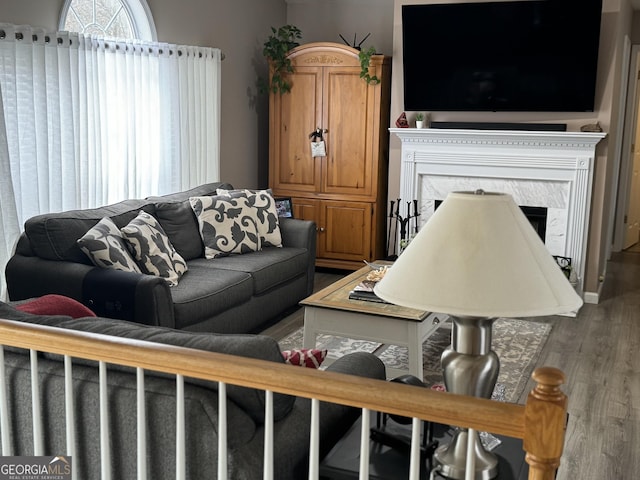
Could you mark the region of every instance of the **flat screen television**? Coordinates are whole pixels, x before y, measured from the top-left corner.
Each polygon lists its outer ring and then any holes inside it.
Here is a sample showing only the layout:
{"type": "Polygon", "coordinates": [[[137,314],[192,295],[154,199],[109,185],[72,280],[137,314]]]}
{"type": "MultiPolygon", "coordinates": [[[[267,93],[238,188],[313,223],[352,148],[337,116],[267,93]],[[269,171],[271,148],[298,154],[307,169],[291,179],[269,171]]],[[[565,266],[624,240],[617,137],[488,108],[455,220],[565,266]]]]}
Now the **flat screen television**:
{"type": "Polygon", "coordinates": [[[402,12],[404,94],[404,109],[410,111],[513,111],[576,112],[593,111],[601,20],[602,0],[526,0],[500,2],[403,5],[402,12]]]}

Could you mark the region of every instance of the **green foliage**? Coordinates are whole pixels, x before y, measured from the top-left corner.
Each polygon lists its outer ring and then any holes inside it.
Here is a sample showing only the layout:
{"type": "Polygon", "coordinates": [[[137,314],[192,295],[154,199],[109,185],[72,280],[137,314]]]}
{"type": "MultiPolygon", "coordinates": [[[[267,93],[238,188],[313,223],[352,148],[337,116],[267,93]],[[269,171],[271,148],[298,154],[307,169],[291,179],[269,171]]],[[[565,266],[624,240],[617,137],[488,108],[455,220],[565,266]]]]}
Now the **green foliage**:
{"type": "Polygon", "coordinates": [[[359,57],[361,68],[360,78],[362,78],[369,84],[377,84],[381,81],[375,75],[371,76],[369,73],[369,68],[371,57],[376,54],[376,49],[372,45],[369,49],[365,50],[361,50],[359,53],[359,57]]]}
{"type": "Polygon", "coordinates": [[[271,26],[272,34],[264,44],[263,55],[270,60],[273,70],[270,86],[264,81],[260,82],[261,91],[265,92],[269,91],[282,94],[290,91],[291,85],[283,78],[283,74],[292,73],[293,69],[291,62],[286,56],[291,49],[299,45],[298,41],[302,35],[300,30],[296,27],[292,25],[286,25],[276,29],[271,26]]]}
{"type": "Polygon", "coordinates": [[[418,121],[423,121],[424,119],[424,114],[422,113],[417,113],[415,118],[417,122],[418,121]]]}

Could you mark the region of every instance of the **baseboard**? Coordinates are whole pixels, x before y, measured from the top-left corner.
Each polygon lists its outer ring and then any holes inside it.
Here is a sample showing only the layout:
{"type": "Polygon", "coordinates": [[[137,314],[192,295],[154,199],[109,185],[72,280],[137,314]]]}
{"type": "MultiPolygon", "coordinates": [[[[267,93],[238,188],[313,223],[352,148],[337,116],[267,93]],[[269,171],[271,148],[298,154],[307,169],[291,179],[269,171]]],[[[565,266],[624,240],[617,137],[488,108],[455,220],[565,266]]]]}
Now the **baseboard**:
{"type": "Polygon", "coordinates": [[[599,278],[600,278],[598,287],[597,292],[584,292],[583,299],[585,303],[592,304],[599,304],[599,300],[602,294],[602,291],[604,287],[604,283],[606,278],[607,268],[606,263],[603,271],[599,278]]]}
{"type": "Polygon", "coordinates": [[[585,292],[584,295],[584,302],[590,304],[598,304],[601,293],[602,285],[601,285],[597,292],[585,292]]]}

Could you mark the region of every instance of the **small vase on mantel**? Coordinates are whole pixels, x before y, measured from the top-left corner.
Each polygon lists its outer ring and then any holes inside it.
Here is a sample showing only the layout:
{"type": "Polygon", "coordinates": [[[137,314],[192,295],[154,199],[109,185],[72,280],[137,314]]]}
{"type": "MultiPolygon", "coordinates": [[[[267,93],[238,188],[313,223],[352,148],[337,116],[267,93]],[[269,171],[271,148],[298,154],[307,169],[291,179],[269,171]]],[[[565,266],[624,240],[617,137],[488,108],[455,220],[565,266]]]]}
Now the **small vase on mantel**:
{"type": "Polygon", "coordinates": [[[424,124],[424,114],[422,113],[417,113],[415,119],[415,124],[417,129],[422,129],[424,124]]]}

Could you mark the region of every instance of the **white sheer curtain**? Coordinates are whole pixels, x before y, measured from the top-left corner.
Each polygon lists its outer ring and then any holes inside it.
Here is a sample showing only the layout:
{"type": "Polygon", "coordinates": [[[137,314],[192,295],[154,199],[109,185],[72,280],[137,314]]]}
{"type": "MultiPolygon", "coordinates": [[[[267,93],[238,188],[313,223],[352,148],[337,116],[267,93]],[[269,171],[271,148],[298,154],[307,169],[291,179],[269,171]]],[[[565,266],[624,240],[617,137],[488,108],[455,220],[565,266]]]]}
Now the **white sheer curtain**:
{"type": "MultiPolygon", "coordinates": [[[[170,192],[219,179],[220,66],[222,54],[218,49],[145,42],[133,40],[116,40],[70,33],[49,33],[33,27],[0,24],[0,82],[9,161],[2,160],[0,184],[3,216],[6,208],[14,208],[20,225],[33,215],[53,211],[98,206],[128,198],[137,198],[170,192]]],[[[0,264],[3,273],[6,260],[5,251],[15,243],[15,231],[1,232],[0,264]]]]}
{"type": "MultiPolygon", "coordinates": [[[[7,260],[12,253],[13,247],[20,230],[19,223],[14,198],[13,188],[11,180],[11,171],[4,117],[0,114],[0,267],[3,273],[7,260]]],[[[0,275],[0,299],[4,299],[6,295],[6,286],[4,275],[0,275]]],[[[2,112],[2,89],[0,84],[0,113],[2,112]]]]}

